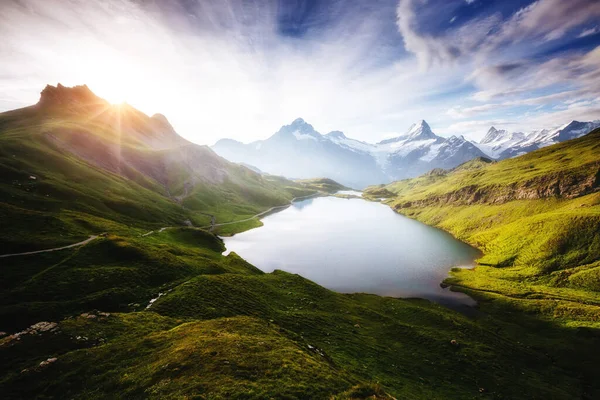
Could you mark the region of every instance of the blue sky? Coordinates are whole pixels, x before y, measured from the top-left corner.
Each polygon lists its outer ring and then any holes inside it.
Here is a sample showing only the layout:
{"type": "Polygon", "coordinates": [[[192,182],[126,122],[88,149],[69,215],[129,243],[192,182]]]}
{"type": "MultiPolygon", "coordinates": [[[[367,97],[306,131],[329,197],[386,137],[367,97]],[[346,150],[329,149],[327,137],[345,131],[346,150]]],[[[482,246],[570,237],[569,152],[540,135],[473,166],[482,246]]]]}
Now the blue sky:
{"type": "Polygon", "coordinates": [[[375,0],[322,1],[178,0],[167,1],[115,0],[0,0],[0,111],[36,103],[40,91],[47,83],[71,85],[87,83],[93,91],[113,102],[126,101],[149,114],[164,113],[182,135],[200,144],[211,144],[224,136],[247,142],[268,137],[281,126],[301,116],[322,133],[340,129],[353,138],[373,142],[402,133],[416,120],[427,119],[435,132],[442,135],[461,134],[474,139],[481,138],[491,125],[518,132],[557,126],[575,119],[585,120],[600,119],[600,0],[545,0],[529,1],[487,0],[375,0]]]}

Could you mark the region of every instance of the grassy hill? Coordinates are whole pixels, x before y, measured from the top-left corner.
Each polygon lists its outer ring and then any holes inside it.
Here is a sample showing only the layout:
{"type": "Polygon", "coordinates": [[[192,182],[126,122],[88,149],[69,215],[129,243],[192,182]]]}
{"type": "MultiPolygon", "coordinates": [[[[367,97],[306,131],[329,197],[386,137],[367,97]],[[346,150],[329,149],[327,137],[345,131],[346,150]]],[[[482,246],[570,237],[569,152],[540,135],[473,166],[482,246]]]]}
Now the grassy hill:
{"type": "MultiPolygon", "coordinates": [[[[114,106],[97,97],[86,87],[67,88],[60,86],[44,89],[40,102],[35,106],[0,114],[0,217],[5,223],[0,238],[4,253],[43,249],[75,242],[95,233],[120,230],[117,224],[146,231],[166,226],[208,226],[214,214],[216,224],[250,217],[271,207],[288,203],[294,197],[315,193],[321,189],[279,178],[260,175],[244,167],[224,160],[207,147],[193,144],[178,136],[165,118],[159,115],[149,117],[127,105],[114,106]]],[[[257,219],[246,225],[241,230],[260,224],[257,219]]]]}
{"type": "MultiPolygon", "coordinates": [[[[278,271],[266,275],[233,253],[223,257],[223,243],[210,228],[212,218],[218,223],[245,220],[240,224],[216,226],[223,234],[247,229],[259,223],[252,216],[298,197],[341,188],[327,178],[298,182],[256,173],[222,159],[207,149],[179,138],[162,115],[149,117],[128,106],[111,106],[85,88],[46,87],[37,106],[0,114],[0,240],[3,252],[32,250],[74,243],[92,234],[106,233],[84,245],[46,253],[0,258],[0,391],[5,399],[40,398],[102,399],[106,398],[287,399],[391,399],[518,399],[591,399],[600,396],[596,357],[599,339],[594,329],[574,329],[534,313],[507,315],[509,308],[481,308],[485,311],[474,319],[424,300],[335,293],[296,275],[278,271]]],[[[435,214],[438,207],[489,207],[487,203],[438,206],[427,194],[394,198],[400,187],[377,188],[378,197],[391,196],[419,218],[435,214]],[[406,201],[430,203],[406,207],[406,201]]],[[[597,204],[576,208],[593,193],[570,200],[553,199],[578,213],[597,204]]],[[[559,244],[578,262],[597,262],[572,250],[583,242],[559,244]]],[[[458,169],[475,173],[492,167],[482,160],[458,169]]],[[[431,174],[431,183],[450,178],[456,172],[431,174]]],[[[559,210],[537,198],[540,210],[559,210]]],[[[578,288],[577,294],[594,292],[578,288]]]]}
{"type": "Polygon", "coordinates": [[[537,313],[568,326],[600,327],[600,129],[581,138],[552,146],[516,158],[498,162],[482,159],[474,160],[452,170],[369,189],[372,198],[381,196],[381,190],[389,192],[386,202],[398,212],[448,231],[481,249],[485,253],[474,270],[456,270],[448,281],[456,288],[484,300],[487,308],[508,304],[523,311],[537,313]]]}

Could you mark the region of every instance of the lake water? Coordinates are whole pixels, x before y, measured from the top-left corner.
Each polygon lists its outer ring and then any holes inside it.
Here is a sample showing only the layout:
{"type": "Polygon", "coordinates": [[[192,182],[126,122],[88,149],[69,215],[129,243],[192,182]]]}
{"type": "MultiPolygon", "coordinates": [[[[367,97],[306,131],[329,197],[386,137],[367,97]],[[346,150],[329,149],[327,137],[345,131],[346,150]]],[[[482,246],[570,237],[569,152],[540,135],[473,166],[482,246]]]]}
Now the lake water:
{"type": "Polygon", "coordinates": [[[471,267],[479,254],[477,250],[466,244],[457,240],[445,232],[400,215],[385,205],[360,199],[348,199],[333,197],[319,197],[296,202],[287,209],[263,218],[264,226],[241,233],[224,239],[227,251],[233,251],[263,271],[268,272],[278,269],[298,274],[332,290],[345,293],[362,292],[395,297],[421,297],[456,308],[474,305],[474,301],[464,294],[452,292],[439,286],[453,266],[471,267]]]}

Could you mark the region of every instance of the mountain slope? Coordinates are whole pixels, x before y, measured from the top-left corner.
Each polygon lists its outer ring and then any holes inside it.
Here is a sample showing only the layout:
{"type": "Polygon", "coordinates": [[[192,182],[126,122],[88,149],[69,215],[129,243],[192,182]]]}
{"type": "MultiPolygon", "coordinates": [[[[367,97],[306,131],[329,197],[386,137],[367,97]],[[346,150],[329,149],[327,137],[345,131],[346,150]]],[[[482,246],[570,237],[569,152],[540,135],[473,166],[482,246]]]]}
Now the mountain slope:
{"type": "Polygon", "coordinates": [[[269,139],[246,144],[229,139],[221,139],[212,147],[218,154],[232,161],[247,163],[267,172],[297,178],[304,178],[312,176],[325,176],[336,180],[348,186],[361,188],[369,184],[387,182],[394,179],[418,175],[433,168],[446,168],[453,167],[475,157],[484,155],[480,150],[462,137],[453,137],[446,139],[435,135],[425,120],[413,125],[405,135],[383,141],[374,145],[348,138],[342,132],[334,131],[324,135],[319,134],[312,126],[300,118],[283,127],[269,139]]]}
{"type": "Polygon", "coordinates": [[[267,140],[254,142],[246,145],[229,139],[220,140],[212,147],[215,152],[229,160],[236,162],[242,162],[253,165],[266,172],[291,178],[308,178],[318,176],[328,177],[348,186],[361,187],[367,182],[383,182],[385,178],[368,152],[356,149],[349,146],[338,145],[335,141],[339,136],[323,136],[314,130],[312,126],[300,118],[282,128],[267,140]]]}
{"type": "Polygon", "coordinates": [[[92,234],[108,230],[113,221],[148,230],[156,227],[191,224],[198,226],[209,226],[213,214],[217,223],[251,216],[271,207],[286,204],[293,197],[316,192],[290,181],[264,176],[219,157],[208,147],[195,145],[178,136],[163,115],[149,117],[127,105],[114,106],[97,97],[86,86],[67,88],[60,86],[44,88],[38,105],[0,114],[0,214],[7,223],[0,235],[4,253],[25,251],[73,243],[92,234]],[[21,228],[26,221],[30,230],[24,233],[21,228]]]}
{"type": "Polygon", "coordinates": [[[545,129],[534,131],[526,135],[520,132],[509,132],[505,130],[496,130],[493,126],[477,146],[490,157],[497,159],[504,159],[514,157],[520,155],[554,144],[581,137],[599,127],[600,127],[600,121],[583,122],[574,121],[555,129],[545,129]]]}
{"type": "Polygon", "coordinates": [[[427,301],[331,292],[299,276],[278,271],[266,275],[233,253],[223,256],[223,241],[207,230],[183,226],[185,219],[202,224],[208,210],[219,220],[240,218],[282,197],[339,189],[337,184],[325,178],[295,183],[280,177],[265,177],[221,159],[207,149],[176,139],[161,116],[150,118],[127,107],[122,111],[89,96],[86,89],[58,88],[52,103],[0,115],[0,153],[3,241],[14,247],[66,242],[78,235],[107,232],[84,246],[44,253],[1,258],[0,319],[0,332],[0,392],[5,399],[40,398],[98,399],[109,398],[147,399],[194,398],[296,398],[377,399],[404,398],[548,398],[597,397],[599,385],[588,377],[595,375],[593,338],[527,316],[508,322],[489,316],[473,319],[427,301]],[[532,333],[550,332],[543,341],[532,340],[532,333]]]}
{"type": "Polygon", "coordinates": [[[475,160],[450,171],[397,182],[381,187],[370,189],[372,197],[381,197],[381,193],[393,193],[387,203],[400,213],[444,229],[482,249],[484,254],[475,270],[456,270],[449,281],[459,289],[488,300],[487,292],[493,292],[497,303],[510,301],[516,307],[549,315],[567,324],[582,326],[597,326],[600,321],[597,317],[600,309],[600,289],[597,278],[600,265],[600,160],[600,130],[596,130],[584,137],[546,147],[523,156],[498,162],[475,160]]]}

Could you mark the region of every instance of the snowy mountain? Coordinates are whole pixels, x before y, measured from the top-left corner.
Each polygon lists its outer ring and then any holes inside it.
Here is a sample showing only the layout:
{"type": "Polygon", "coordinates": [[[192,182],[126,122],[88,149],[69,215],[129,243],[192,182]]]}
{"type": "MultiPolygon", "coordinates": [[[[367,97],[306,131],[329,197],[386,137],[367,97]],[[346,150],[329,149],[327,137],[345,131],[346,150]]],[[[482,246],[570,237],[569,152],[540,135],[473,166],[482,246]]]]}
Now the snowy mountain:
{"type": "Polygon", "coordinates": [[[526,137],[525,133],[518,132],[510,133],[505,130],[499,130],[492,126],[477,146],[481,150],[488,156],[495,159],[499,158],[502,153],[523,141],[526,137]]]}
{"type": "Polygon", "coordinates": [[[573,121],[555,129],[543,129],[526,134],[521,132],[510,132],[491,127],[479,143],[474,143],[461,136],[441,137],[436,135],[424,120],[412,125],[405,134],[373,144],[349,138],[340,131],[333,131],[323,135],[316,131],[313,126],[300,118],[285,126],[269,138],[246,144],[230,139],[219,140],[212,148],[216,153],[229,160],[252,166],[264,172],[294,178],[327,177],[354,188],[418,176],[435,168],[449,169],[477,157],[489,157],[493,159],[502,159],[521,155],[539,148],[582,136],[600,126],[600,121],[584,122],[573,121]]]}
{"type": "Polygon", "coordinates": [[[491,158],[502,159],[514,157],[553,144],[580,137],[599,127],[600,127],[600,120],[588,122],[573,121],[558,128],[554,129],[545,129],[533,131],[526,135],[520,132],[510,133],[505,130],[498,130],[492,127],[481,141],[477,145],[478,148],[491,158]]]}
{"type": "Polygon", "coordinates": [[[462,137],[443,138],[435,135],[425,120],[413,125],[406,134],[374,144],[363,142],[346,137],[341,131],[334,131],[321,136],[312,126],[300,118],[285,126],[268,139],[245,144],[229,139],[221,139],[212,147],[215,152],[232,161],[253,165],[263,171],[292,178],[329,177],[351,187],[360,188],[370,185],[419,175],[435,168],[451,168],[478,156],[484,156],[481,150],[462,137]]]}
{"type": "Polygon", "coordinates": [[[387,182],[387,178],[368,151],[360,149],[360,142],[348,139],[340,132],[332,132],[327,135],[321,135],[309,124],[299,117],[290,124],[284,126],[268,139],[245,144],[229,139],[221,139],[212,147],[215,152],[225,158],[235,162],[250,164],[268,173],[293,178],[327,177],[349,186],[356,187],[362,187],[374,182],[379,183],[387,182]],[[348,144],[338,144],[338,142],[348,142],[348,144]]]}

